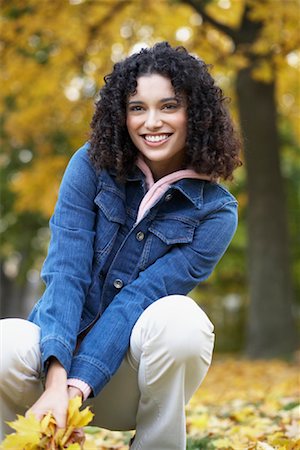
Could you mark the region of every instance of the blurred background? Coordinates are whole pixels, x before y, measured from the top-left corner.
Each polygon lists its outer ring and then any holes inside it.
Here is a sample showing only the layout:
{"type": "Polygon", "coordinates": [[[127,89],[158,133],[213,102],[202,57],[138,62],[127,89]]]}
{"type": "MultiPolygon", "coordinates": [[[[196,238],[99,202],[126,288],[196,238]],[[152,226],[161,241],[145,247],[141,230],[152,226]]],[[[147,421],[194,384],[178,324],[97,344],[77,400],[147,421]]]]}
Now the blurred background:
{"type": "Polygon", "coordinates": [[[219,352],[239,352],[253,358],[288,357],[298,348],[297,331],[300,321],[300,104],[300,35],[299,30],[300,8],[298,0],[118,0],[1,0],[1,103],[0,107],[1,127],[1,219],[0,223],[1,237],[0,266],[1,272],[1,317],[25,317],[44,289],[39,274],[49,243],[48,221],[53,211],[62,174],[71,155],[88,139],[90,122],[98,90],[102,86],[104,75],[110,72],[114,63],[132,53],[165,39],[173,45],[182,45],[211,65],[211,71],[218,84],[231,99],[230,109],[244,139],[243,159],[245,165],[236,171],[235,179],[227,185],[239,201],[239,227],[230,247],[211,277],[190,294],[209,314],[216,327],[216,345],[219,352]]]}

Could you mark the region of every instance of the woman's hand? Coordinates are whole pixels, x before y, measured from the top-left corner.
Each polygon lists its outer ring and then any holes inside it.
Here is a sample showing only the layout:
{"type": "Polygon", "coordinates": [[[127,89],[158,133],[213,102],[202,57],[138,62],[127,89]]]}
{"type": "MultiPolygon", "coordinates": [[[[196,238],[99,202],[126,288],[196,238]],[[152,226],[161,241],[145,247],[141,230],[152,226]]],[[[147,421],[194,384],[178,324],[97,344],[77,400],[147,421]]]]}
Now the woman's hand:
{"type": "Polygon", "coordinates": [[[29,410],[27,411],[26,415],[33,413],[39,421],[50,411],[51,411],[55,419],[58,428],[65,428],[66,424],[68,404],[70,398],[67,385],[67,375],[64,368],[56,358],[51,358],[46,380],[45,391],[29,410]]]}
{"type": "Polygon", "coordinates": [[[39,421],[50,411],[54,417],[58,428],[65,428],[67,415],[67,411],[69,398],[67,390],[65,386],[65,389],[59,388],[50,388],[45,390],[44,392],[34,405],[26,412],[26,416],[33,413],[39,421]]]}

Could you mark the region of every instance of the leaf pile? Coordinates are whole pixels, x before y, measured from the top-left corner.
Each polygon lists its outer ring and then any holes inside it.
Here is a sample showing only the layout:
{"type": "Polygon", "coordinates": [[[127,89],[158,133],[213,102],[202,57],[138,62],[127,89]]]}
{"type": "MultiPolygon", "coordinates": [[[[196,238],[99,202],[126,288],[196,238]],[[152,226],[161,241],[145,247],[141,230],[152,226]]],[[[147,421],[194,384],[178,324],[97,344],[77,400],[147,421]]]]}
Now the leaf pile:
{"type": "Polygon", "coordinates": [[[81,401],[80,397],[75,397],[69,401],[68,411],[67,424],[65,429],[57,429],[55,420],[50,412],[39,422],[32,413],[27,418],[19,415],[17,420],[8,423],[16,432],[7,436],[0,446],[1,449],[6,450],[60,450],[64,449],[73,450],[82,450],[85,439],[85,435],[82,428],[92,420],[93,415],[88,407],[81,411],[79,409],[81,405],[81,401]]]}
{"type": "Polygon", "coordinates": [[[299,367],[295,364],[291,364],[281,361],[252,361],[227,359],[226,361],[215,361],[205,381],[192,400],[187,409],[187,426],[189,437],[198,442],[198,446],[190,448],[241,450],[249,449],[266,450],[300,450],[300,402],[299,367]],[[208,443],[201,447],[201,441],[208,443]]]}
{"type": "MultiPolygon", "coordinates": [[[[263,361],[251,361],[216,357],[206,379],[193,397],[187,409],[188,450],[300,450],[300,389],[299,366],[295,363],[289,363],[277,360],[263,361]]],[[[94,427],[87,427],[86,434],[85,450],[128,450],[128,444],[132,433],[111,432],[94,427]]]]}
{"type": "MultiPolygon", "coordinates": [[[[187,425],[188,441],[187,450],[300,450],[300,389],[299,368],[296,363],[291,364],[281,361],[250,361],[219,357],[215,359],[206,379],[193,397],[187,408],[187,425]]],[[[86,441],[71,443],[72,435],[77,429],[91,422],[92,414],[87,408],[79,413],[80,400],[76,400],[77,403],[69,407],[68,427],[63,436],[53,437],[54,423],[52,417],[46,416],[41,423],[21,417],[10,425],[18,432],[6,438],[4,450],[38,450],[42,449],[95,450],[128,450],[129,442],[133,432],[112,432],[92,426],[84,427],[86,441]],[[26,434],[30,422],[31,439],[43,436],[48,446],[42,447],[31,440],[31,447],[26,444],[26,434]],[[52,429],[51,439],[45,437],[43,429],[52,429]],[[12,441],[13,436],[18,436],[19,441],[12,441]]]]}

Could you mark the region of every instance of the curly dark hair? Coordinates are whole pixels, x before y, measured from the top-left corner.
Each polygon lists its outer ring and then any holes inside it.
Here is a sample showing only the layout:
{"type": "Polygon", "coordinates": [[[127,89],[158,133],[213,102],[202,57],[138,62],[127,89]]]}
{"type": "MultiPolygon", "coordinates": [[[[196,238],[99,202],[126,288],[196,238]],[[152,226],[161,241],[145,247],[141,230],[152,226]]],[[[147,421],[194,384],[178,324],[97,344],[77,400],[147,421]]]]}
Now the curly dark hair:
{"type": "Polygon", "coordinates": [[[128,97],[136,92],[138,77],[151,74],[157,74],[170,78],[176,96],[185,96],[187,107],[187,133],[185,166],[193,167],[196,172],[209,174],[214,179],[218,178],[231,179],[233,170],[242,163],[239,158],[240,141],[225,104],[226,99],[209,72],[209,66],[200,59],[189,54],[183,46],[173,48],[166,42],[161,42],[148,49],[143,49],[138,53],[134,54],[122,61],[115,64],[112,72],[104,77],[105,85],[100,91],[100,98],[96,103],[96,108],[91,124],[90,148],[89,155],[96,169],[114,169],[119,179],[123,179],[131,172],[137,158],[138,150],[131,141],[126,125],[126,111],[128,97]]]}

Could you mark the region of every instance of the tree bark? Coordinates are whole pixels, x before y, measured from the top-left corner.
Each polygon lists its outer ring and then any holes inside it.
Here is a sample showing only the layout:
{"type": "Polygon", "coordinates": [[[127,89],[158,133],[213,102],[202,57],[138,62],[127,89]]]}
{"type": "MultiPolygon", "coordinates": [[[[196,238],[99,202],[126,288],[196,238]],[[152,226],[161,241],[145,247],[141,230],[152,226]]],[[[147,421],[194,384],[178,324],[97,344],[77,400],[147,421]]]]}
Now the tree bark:
{"type": "Polygon", "coordinates": [[[283,183],[280,169],[279,144],[277,125],[275,97],[275,83],[265,83],[254,80],[251,76],[251,67],[238,71],[236,85],[241,126],[245,139],[244,148],[247,173],[247,184],[248,198],[247,221],[249,241],[248,253],[249,265],[249,288],[250,300],[248,320],[247,354],[252,357],[273,357],[291,353],[296,347],[296,338],[295,325],[292,313],[292,302],[293,296],[288,253],[289,244],[288,239],[286,207],[283,183]]]}

